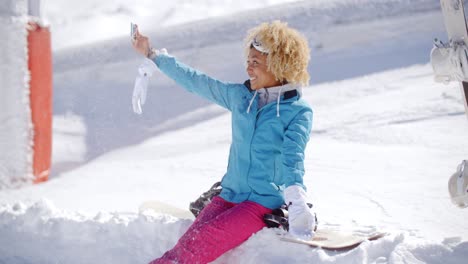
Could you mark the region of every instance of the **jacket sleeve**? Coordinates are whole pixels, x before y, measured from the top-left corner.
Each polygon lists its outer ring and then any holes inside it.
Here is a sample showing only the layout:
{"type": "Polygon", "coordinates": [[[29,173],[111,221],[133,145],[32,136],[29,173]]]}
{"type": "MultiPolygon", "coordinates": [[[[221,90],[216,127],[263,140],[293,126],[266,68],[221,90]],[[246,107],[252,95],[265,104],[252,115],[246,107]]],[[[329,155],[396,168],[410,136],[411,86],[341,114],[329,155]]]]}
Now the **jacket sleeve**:
{"type": "Polygon", "coordinates": [[[233,95],[232,88],[232,84],[225,83],[215,79],[182,63],[177,61],[174,57],[160,53],[154,60],[159,69],[166,75],[188,91],[196,94],[229,110],[231,110],[231,98],[233,95]]]}
{"type": "Polygon", "coordinates": [[[306,189],[305,185],[303,183],[303,178],[305,171],[304,167],[305,151],[306,146],[309,139],[312,126],[313,113],[310,108],[306,108],[306,109],[298,113],[290,123],[285,131],[283,145],[283,152],[282,175],[284,175],[285,182],[285,187],[288,187],[292,185],[299,185],[306,189]]]}

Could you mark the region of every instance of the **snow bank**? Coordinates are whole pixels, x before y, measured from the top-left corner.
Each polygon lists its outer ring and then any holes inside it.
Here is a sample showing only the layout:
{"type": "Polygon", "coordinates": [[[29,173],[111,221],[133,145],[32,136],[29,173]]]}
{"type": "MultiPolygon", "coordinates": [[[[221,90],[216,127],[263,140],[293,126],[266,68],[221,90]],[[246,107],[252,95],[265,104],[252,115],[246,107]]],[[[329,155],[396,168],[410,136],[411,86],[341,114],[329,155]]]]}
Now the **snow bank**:
{"type": "MultiPolygon", "coordinates": [[[[29,206],[22,203],[0,207],[0,263],[66,263],[70,264],[101,263],[146,263],[159,256],[172,247],[191,223],[191,220],[182,220],[171,216],[148,212],[141,214],[108,213],[102,212],[94,216],[88,216],[75,212],[59,210],[50,201],[42,200],[29,206]]],[[[441,243],[429,243],[407,233],[396,233],[374,242],[366,242],[353,250],[345,252],[334,252],[281,241],[277,237],[278,229],[264,229],[253,236],[244,244],[220,257],[215,263],[346,263],[464,263],[468,257],[468,242],[461,242],[458,238],[447,239],[441,243]]]]}
{"type": "Polygon", "coordinates": [[[156,256],[160,255],[173,246],[190,224],[192,220],[181,220],[167,215],[147,214],[101,213],[91,217],[77,212],[59,211],[49,200],[42,200],[29,206],[19,203],[9,206],[0,207],[0,263],[131,263],[146,263],[156,256]]]}

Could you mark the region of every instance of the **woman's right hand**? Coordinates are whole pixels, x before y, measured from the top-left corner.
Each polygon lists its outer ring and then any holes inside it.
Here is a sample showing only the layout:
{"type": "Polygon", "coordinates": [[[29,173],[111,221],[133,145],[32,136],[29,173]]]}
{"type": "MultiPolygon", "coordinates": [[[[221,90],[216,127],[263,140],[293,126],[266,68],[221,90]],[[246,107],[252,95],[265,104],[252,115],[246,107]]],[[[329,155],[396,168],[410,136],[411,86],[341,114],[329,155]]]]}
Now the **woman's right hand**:
{"type": "Polygon", "coordinates": [[[145,36],[139,33],[138,26],[136,28],[136,32],[135,39],[132,40],[132,44],[135,50],[139,53],[146,57],[148,57],[149,54],[151,49],[150,43],[148,37],[145,36]]]}

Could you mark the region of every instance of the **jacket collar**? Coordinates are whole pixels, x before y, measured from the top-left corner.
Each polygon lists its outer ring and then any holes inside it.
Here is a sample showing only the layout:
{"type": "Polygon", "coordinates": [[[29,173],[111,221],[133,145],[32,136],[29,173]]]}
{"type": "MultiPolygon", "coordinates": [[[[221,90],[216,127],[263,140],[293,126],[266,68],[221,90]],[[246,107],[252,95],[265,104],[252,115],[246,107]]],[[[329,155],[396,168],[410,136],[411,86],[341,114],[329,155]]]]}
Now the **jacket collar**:
{"type": "MultiPolygon", "coordinates": [[[[302,88],[296,85],[288,84],[274,87],[257,89],[254,94],[250,101],[247,109],[247,113],[249,113],[252,105],[258,93],[263,98],[270,98],[265,101],[260,101],[262,105],[260,107],[275,100],[277,101],[277,117],[280,117],[279,105],[280,105],[281,96],[284,95],[284,100],[286,100],[302,94],[302,88]]],[[[252,91],[250,84],[250,80],[248,80],[243,83],[249,90],[251,93],[252,91]]]]}

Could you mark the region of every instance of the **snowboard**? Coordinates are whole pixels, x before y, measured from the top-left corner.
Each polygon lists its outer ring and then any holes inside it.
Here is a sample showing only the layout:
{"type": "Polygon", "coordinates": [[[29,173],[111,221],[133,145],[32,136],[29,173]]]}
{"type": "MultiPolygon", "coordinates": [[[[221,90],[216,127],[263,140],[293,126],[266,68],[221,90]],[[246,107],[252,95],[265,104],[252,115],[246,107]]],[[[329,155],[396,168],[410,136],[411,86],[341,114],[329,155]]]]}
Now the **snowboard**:
{"type": "MultiPolygon", "coordinates": [[[[440,0],[445,25],[448,36],[449,43],[463,43],[468,44],[468,29],[467,27],[464,9],[463,0],[440,0]]],[[[462,81],[460,85],[465,108],[465,112],[468,119],[468,82],[462,81]]]]}
{"type": "Polygon", "coordinates": [[[362,243],[366,241],[373,241],[382,238],[388,234],[379,232],[368,235],[357,235],[329,229],[318,229],[314,237],[310,240],[304,240],[296,238],[286,235],[279,238],[284,241],[289,242],[307,245],[314,247],[330,250],[343,251],[350,250],[358,246],[362,243]]]}
{"type": "MultiPolygon", "coordinates": [[[[325,229],[318,229],[312,240],[302,240],[288,235],[284,233],[280,235],[280,239],[287,242],[302,244],[329,250],[349,250],[355,248],[365,241],[372,241],[384,237],[387,233],[378,232],[368,235],[359,235],[323,228],[325,229]]],[[[155,201],[144,201],[139,207],[139,213],[150,212],[167,215],[183,219],[194,219],[193,215],[190,211],[179,208],[163,202],[154,200],[155,201]]]]}
{"type": "Polygon", "coordinates": [[[154,200],[150,200],[142,203],[139,207],[139,212],[142,213],[146,211],[151,211],[155,213],[168,215],[183,219],[194,219],[193,215],[190,211],[179,208],[163,202],[154,200]]]}

